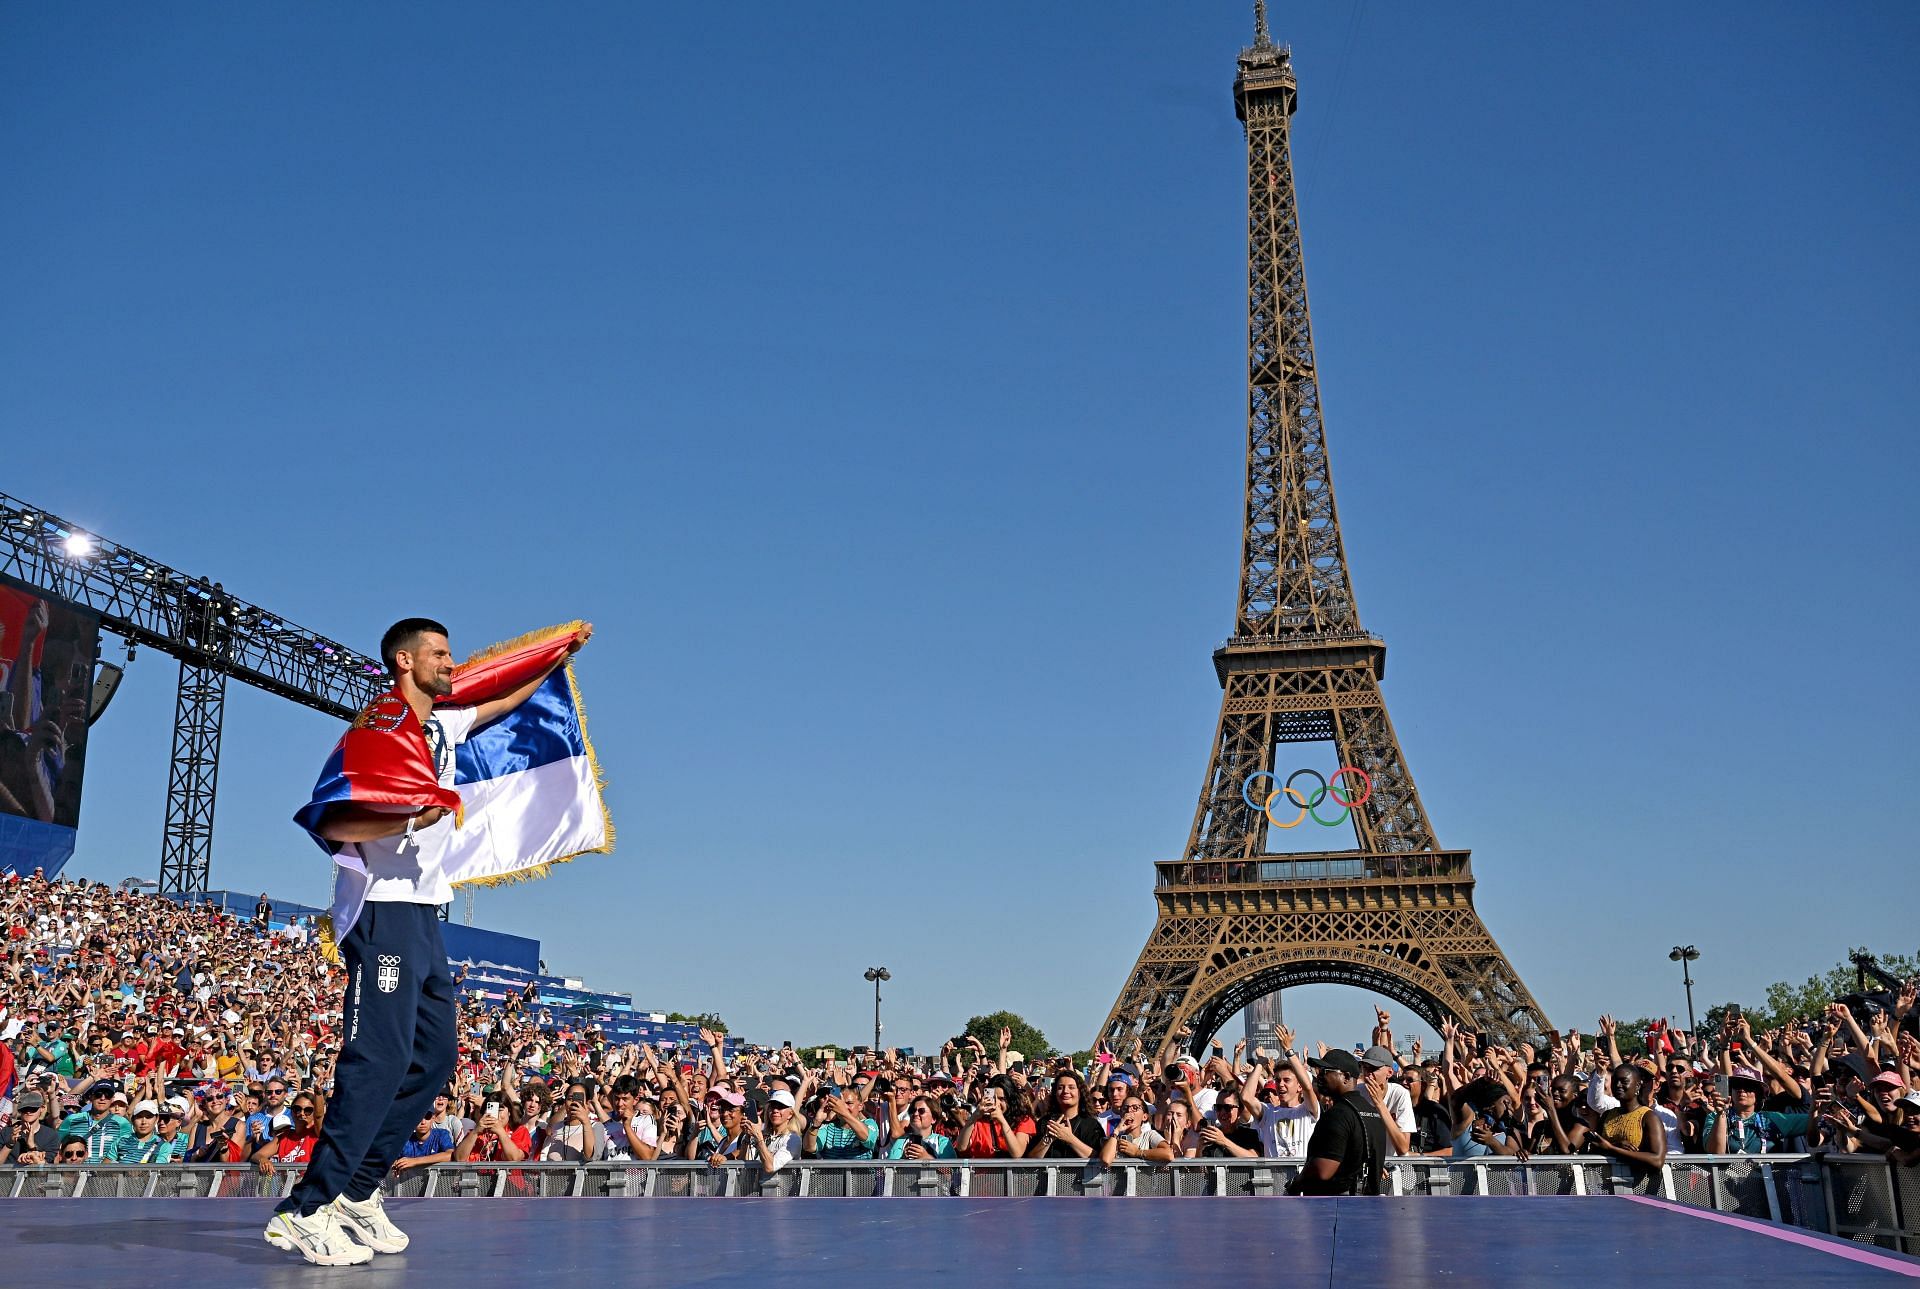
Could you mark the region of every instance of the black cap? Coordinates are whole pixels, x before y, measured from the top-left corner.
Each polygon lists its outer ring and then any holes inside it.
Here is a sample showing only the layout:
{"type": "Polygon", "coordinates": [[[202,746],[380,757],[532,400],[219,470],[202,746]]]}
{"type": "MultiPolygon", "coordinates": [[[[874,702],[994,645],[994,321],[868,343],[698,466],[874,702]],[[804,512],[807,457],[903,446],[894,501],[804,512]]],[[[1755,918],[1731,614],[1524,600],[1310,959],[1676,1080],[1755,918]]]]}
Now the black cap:
{"type": "Polygon", "coordinates": [[[1324,1057],[1309,1058],[1308,1063],[1312,1068],[1338,1071],[1353,1077],[1358,1077],[1360,1070],[1358,1061],[1352,1053],[1343,1049],[1337,1049],[1328,1052],[1324,1057]]]}

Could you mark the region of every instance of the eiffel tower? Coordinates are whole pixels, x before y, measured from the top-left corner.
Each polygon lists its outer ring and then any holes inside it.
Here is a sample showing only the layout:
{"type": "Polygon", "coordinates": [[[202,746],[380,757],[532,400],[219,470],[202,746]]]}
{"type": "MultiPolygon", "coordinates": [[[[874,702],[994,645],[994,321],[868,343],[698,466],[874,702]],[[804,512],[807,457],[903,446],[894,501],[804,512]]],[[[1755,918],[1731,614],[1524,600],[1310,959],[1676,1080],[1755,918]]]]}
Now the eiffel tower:
{"type": "Polygon", "coordinates": [[[1100,1035],[1116,1045],[1139,1036],[1150,1052],[1186,1027],[1194,1054],[1248,1002],[1286,986],[1327,982],[1351,985],[1397,1000],[1434,1027],[1445,1017],[1512,1047],[1544,1034],[1546,1019],[1475,911],[1469,851],[1440,848],[1380,694],[1386,646],[1359,622],[1338,518],[1322,421],[1289,142],[1298,89],[1288,49],[1270,41],[1263,2],[1256,4],[1256,40],[1239,57],[1233,95],[1248,145],[1248,420],[1245,506],[1236,627],[1212,658],[1224,695],[1213,749],[1184,855],[1156,865],[1157,923],[1100,1035]],[[1297,827],[1310,812],[1316,822],[1351,820],[1357,850],[1268,853],[1269,830],[1297,827]],[[1280,761],[1282,746],[1331,741],[1342,768],[1330,777],[1280,761]]]}

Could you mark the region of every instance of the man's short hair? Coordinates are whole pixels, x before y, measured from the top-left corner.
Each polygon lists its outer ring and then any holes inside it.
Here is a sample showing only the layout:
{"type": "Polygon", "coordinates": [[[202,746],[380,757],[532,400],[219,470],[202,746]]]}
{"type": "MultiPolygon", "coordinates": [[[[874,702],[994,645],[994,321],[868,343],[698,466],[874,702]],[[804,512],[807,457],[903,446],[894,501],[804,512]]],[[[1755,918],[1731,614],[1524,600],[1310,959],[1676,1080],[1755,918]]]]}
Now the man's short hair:
{"type": "Polygon", "coordinates": [[[383,635],[380,647],[381,657],[390,674],[398,675],[397,654],[402,651],[413,652],[420,636],[429,633],[448,635],[447,628],[440,622],[425,617],[409,617],[394,623],[383,635]]]}

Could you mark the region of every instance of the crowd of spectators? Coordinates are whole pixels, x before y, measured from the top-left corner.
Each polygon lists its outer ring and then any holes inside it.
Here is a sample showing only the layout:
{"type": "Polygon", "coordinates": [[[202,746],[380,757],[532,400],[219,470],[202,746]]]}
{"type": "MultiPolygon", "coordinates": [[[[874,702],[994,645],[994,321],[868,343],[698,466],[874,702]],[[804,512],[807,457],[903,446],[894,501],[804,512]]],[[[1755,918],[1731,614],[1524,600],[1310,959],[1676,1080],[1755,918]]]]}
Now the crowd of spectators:
{"type": "MultiPolygon", "coordinates": [[[[726,1053],[721,1035],[702,1030],[704,1055],[613,1042],[593,1027],[576,1030],[518,996],[499,1006],[463,991],[460,1062],[451,1084],[411,1135],[396,1173],[440,1162],[684,1160],[752,1163],[772,1173],[799,1159],[1069,1158],[1100,1162],[1304,1156],[1326,1099],[1309,1052],[1283,1027],[1273,1049],[1215,1043],[1205,1060],[1186,1054],[1192,1034],[1177,1034],[1161,1051],[1097,1049],[1082,1068],[1065,1058],[1025,1058],[1003,1030],[996,1048],[966,1036],[919,1060],[887,1052],[828,1059],[787,1048],[726,1053]]],[[[35,877],[0,883],[0,1164],[247,1162],[263,1171],[307,1161],[327,1112],[343,979],[303,934],[144,894],[35,877]]],[[[1444,1025],[1440,1052],[1396,1043],[1389,1014],[1376,1008],[1367,1042],[1353,1046],[1359,1088],[1380,1111],[1392,1154],[1450,1157],[1597,1154],[1644,1173],[1673,1153],[1882,1152],[1903,1165],[1920,1158],[1920,1055],[1913,983],[1865,1022],[1837,1002],[1815,1021],[1760,1033],[1735,1015],[1716,1034],[1650,1033],[1645,1056],[1624,1056],[1615,1023],[1602,1016],[1595,1034],[1551,1031],[1540,1048],[1513,1051],[1444,1025]]]]}

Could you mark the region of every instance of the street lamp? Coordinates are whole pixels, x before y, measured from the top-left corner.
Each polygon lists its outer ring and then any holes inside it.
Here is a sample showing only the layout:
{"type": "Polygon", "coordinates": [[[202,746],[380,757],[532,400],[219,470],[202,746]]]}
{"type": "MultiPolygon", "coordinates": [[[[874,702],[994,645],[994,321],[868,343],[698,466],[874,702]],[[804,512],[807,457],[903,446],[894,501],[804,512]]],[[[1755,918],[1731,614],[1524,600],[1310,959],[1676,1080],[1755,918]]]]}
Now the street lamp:
{"type": "Polygon", "coordinates": [[[1700,951],[1693,946],[1674,946],[1669,955],[1670,960],[1680,962],[1683,968],[1683,979],[1686,990],[1690,1036],[1695,1032],[1694,1006],[1691,989],[1690,963],[1700,957],[1700,951]]]}
{"type": "Polygon", "coordinates": [[[890,979],[890,972],[884,967],[873,967],[865,971],[864,978],[874,984],[875,998],[873,1051],[876,1055],[880,1052],[882,1025],[880,1017],[881,997],[880,983],[890,979]]]}

